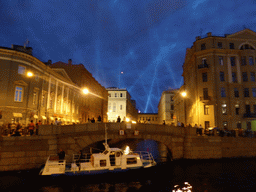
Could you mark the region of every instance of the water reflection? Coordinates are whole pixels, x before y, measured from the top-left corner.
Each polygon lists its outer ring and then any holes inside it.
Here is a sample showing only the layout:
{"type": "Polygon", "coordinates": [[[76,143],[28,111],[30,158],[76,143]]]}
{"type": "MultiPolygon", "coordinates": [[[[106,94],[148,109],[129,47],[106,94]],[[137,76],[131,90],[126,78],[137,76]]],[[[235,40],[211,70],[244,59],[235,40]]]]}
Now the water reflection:
{"type": "Polygon", "coordinates": [[[181,185],[175,185],[173,190],[171,191],[174,192],[192,192],[192,187],[188,182],[184,182],[184,184],[180,186],[181,185]]]}

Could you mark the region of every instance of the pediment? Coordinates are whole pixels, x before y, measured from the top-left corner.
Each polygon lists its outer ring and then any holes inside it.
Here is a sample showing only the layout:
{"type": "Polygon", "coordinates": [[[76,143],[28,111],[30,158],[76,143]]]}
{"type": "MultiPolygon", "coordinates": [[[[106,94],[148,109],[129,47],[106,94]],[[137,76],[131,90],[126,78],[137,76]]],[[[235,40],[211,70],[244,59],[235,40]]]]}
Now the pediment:
{"type": "Polygon", "coordinates": [[[227,36],[227,38],[232,38],[245,39],[256,40],[256,32],[253,31],[249,29],[244,29],[244,30],[237,32],[233,34],[227,36]]]}
{"type": "Polygon", "coordinates": [[[53,70],[61,75],[65,78],[69,80],[71,83],[72,81],[66,72],[65,69],[61,68],[52,68],[52,70],[53,70]]]}
{"type": "Polygon", "coordinates": [[[15,83],[13,84],[23,86],[28,86],[28,85],[25,81],[21,80],[18,80],[13,82],[15,83]]]}

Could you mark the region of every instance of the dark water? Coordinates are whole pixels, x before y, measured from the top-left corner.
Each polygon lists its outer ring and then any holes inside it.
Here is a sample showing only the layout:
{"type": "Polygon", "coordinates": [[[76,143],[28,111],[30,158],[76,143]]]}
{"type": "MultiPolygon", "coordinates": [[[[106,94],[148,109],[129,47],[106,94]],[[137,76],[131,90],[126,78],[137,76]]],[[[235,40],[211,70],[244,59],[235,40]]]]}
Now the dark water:
{"type": "Polygon", "coordinates": [[[4,172],[0,173],[0,191],[27,191],[56,192],[69,191],[73,192],[80,191],[98,191],[102,192],[109,191],[121,192],[136,191],[173,191],[175,185],[183,186],[184,182],[188,182],[192,187],[192,191],[196,192],[245,191],[256,191],[256,159],[233,159],[211,160],[179,160],[166,163],[162,163],[155,167],[149,169],[137,170],[120,174],[112,174],[87,176],[67,177],[58,177],[38,176],[38,170],[34,170],[18,172],[4,172]]]}

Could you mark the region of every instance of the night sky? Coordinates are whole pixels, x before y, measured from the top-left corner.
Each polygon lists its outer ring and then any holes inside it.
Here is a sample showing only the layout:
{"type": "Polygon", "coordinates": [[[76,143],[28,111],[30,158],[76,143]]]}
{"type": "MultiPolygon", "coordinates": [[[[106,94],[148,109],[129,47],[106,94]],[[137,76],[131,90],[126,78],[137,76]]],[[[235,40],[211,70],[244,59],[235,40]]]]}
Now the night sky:
{"type": "Polygon", "coordinates": [[[33,56],[44,62],[49,60],[53,62],[62,61],[67,63],[70,58],[74,64],[83,64],[99,83],[105,87],[113,87],[126,88],[137,103],[137,108],[143,113],[157,113],[157,108],[162,91],[172,88],[178,88],[183,84],[182,71],[186,49],[192,46],[196,36],[205,36],[207,32],[212,32],[212,35],[222,36],[236,32],[246,28],[256,31],[256,0],[138,0],[24,0],[1,0],[0,5],[0,46],[9,47],[13,44],[22,45],[29,39],[29,46],[33,48],[33,56]]]}

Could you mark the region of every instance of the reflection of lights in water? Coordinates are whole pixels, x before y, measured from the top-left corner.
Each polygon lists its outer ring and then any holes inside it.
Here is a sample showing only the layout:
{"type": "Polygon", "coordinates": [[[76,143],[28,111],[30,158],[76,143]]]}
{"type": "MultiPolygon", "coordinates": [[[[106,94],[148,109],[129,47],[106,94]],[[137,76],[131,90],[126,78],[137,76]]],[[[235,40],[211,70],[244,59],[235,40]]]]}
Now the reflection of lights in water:
{"type": "Polygon", "coordinates": [[[176,185],[174,186],[174,190],[171,191],[173,192],[192,192],[192,186],[187,182],[185,182],[182,186],[176,185]]]}
{"type": "Polygon", "coordinates": [[[126,155],[130,153],[130,150],[129,146],[126,146],[126,150],[125,148],[124,153],[126,155]]]}

